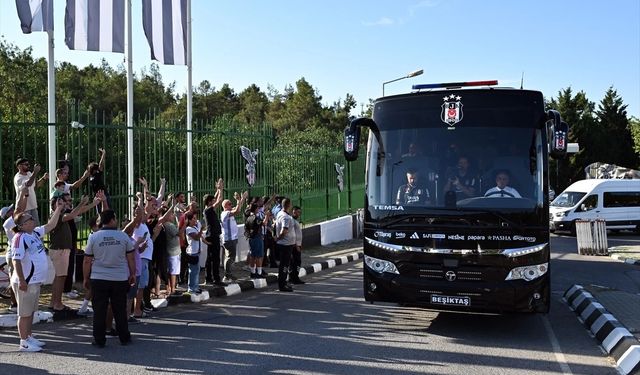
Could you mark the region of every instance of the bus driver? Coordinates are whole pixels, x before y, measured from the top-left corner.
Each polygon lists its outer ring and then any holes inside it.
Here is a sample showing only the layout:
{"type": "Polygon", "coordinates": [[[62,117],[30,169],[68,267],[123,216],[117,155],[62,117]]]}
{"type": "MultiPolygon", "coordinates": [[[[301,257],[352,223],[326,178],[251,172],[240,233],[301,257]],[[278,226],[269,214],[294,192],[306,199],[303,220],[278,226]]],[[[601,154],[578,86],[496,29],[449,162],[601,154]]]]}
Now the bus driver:
{"type": "Polygon", "coordinates": [[[396,200],[396,205],[424,205],[430,202],[430,195],[428,189],[419,185],[418,180],[419,175],[417,171],[411,169],[407,171],[407,184],[401,185],[397,191],[396,200]]]}
{"type": "Polygon", "coordinates": [[[515,188],[508,186],[510,180],[509,173],[505,170],[500,170],[496,175],[496,184],[497,186],[490,189],[484,194],[484,197],[500,197],[521,198],[521,196],[515,188]]]}

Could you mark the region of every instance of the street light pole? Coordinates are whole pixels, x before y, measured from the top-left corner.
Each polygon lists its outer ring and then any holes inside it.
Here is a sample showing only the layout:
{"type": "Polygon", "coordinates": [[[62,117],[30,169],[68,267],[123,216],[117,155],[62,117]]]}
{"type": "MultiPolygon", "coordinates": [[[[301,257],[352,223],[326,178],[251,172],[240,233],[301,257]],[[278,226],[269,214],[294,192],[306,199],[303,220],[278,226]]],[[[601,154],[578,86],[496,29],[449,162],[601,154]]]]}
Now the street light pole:
{"type": "Polygon", "coordinates": [[[395,82],[403,79],[415,77],[420,75],[423,74],[423,70],[421,68],[420,70],[416,70],[409,73],[405,76],[394,79],[389,81],[383,82],[382,89],[382,95],[384,98],[385,94],[385,85],[389,83],[395,82]]]}

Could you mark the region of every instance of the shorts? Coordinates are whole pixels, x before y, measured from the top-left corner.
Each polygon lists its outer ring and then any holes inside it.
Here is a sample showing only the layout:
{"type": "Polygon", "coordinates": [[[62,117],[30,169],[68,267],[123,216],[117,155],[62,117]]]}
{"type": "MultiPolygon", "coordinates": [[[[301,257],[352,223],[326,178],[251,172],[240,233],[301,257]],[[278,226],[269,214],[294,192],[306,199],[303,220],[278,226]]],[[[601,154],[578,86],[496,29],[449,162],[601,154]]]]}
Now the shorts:
{"type": "Polygon", "coordinates": [[[249,245],[250,249],[249,252],[252,257],[256,258],[260,258],[264,257],[264,244],[263,239],[261,236],[257,236],[257,237],[249,239],[249,245]]]}
{"type": "Polygon", "coordinates": [[[181,264],[180,255],[177,255],[173,256],[168,256],[168,271],[169,275],[179,275],[180,273],[181,264]]]}
{"type": "Polygon", "coordinates": [[[55,276],[67,276],[69,263],[69,259],[70,249],[49,249],[49,255],[54,267],[55,272],[55,276]]]}
{"type": "Polygon", "coordinates": [[[19,284],[11,284],[18,304],[17,308],[17,312],[18,316],[23,317],[29,317],[33,315],[38,310],[38,306],[41,286],[40,282],[35,284],[29,284],[26,291],[19,290],[19,284]]]}
{"type": "Polygon", "coordinates": [[[138,289],[145,289],[149,284],[149,264],[150,260],[148,259],[142,258],[141,261],[141,272],[140,277],[138,283],[138,289]]]}
{"type": "Polygon", "coordinates": [[[130,300],[135,298],[137,294],[139,282],[140,280],[140,276],[136,276],[136,281],[134,285],[130,287],[127,293],[127,299],[129,299],[130,300]]]}

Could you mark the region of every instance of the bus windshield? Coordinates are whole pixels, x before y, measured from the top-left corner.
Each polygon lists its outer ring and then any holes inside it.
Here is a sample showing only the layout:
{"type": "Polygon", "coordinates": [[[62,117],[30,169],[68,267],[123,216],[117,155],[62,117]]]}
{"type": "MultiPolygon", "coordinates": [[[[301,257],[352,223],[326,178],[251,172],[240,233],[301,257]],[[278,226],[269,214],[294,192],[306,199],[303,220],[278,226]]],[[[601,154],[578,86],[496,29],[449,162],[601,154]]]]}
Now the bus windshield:
{"type": "Polygon", "coordinates": [[[383,153],[376,137],[371,137],[368,158],[367,195],[369,207],[375,209],[382,207],[402,206],[403,210],[389,209],[385,216],[404,212],[429,209],[446,210],[486,210],[504,211],[514,210],[530,212],[543,206],[543,141],[541,130],[531,127],[500,127],[470,126],[454,128],[444,126],[416,127],[381,127],[380,136],[384,151],[383,153]]]}

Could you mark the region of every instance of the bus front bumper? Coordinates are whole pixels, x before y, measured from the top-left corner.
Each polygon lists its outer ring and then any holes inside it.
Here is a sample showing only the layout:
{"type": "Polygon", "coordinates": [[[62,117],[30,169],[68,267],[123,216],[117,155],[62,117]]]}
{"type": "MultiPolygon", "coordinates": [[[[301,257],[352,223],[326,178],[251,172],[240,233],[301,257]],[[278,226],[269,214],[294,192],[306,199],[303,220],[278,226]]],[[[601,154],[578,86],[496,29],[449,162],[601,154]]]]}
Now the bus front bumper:
{"type": "Polygon", "coordinates": [[[550,280],[548,272],[544,275],[532,281],[514,280],[497,282],[477,281],[437,281],[420,279],[396,274],[384,273],[376,273],[365,266],[363,279],[365,299],[372,302],[395,302],[410,305],[414,305],[439,310],[468,311],[495,312],[534,312],[547,313],[549,308],[549,290],[550,280]]]}

